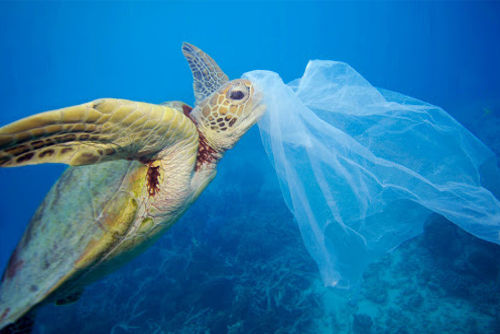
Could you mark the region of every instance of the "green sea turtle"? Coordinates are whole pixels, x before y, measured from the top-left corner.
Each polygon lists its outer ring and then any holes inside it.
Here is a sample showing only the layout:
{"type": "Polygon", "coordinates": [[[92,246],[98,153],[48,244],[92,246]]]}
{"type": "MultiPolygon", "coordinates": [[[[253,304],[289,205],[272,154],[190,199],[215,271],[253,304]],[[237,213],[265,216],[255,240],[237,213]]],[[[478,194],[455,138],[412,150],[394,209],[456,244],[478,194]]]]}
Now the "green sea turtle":
{"type": "Polygon", "coordinates": [[[71,165],[54,185],[34,215],[21,240],[11,256],[0,285],[0,323],[1,333],[27,333],[32,330],[34,309],[48,302],[63,304],[77,300],[86,285],[104,276],[143,251],[179,219],[215,176],[217,163],[221,158],[257,120],[264,110],[260,97],[250,81],[241,79],[230,81],[211,57],[191,44],[184,43],[182,49],[192,71],[195,102],[194,110],[183,102],[168,102],[160,105],[106,98],[75,106],[38,114],[0,128],[0,167],[10,167],[44,163],[65,163],[71,165]]]}

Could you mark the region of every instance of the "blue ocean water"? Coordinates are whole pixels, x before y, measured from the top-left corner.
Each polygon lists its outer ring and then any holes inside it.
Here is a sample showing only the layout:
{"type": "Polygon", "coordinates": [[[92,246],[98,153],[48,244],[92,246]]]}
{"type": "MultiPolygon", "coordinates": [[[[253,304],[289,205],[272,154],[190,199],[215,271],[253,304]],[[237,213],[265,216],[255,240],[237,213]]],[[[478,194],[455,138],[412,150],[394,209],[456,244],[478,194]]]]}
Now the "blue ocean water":
{"type": "MultiPolygon", "coordinates": [[[[190,41],[211,55],[232,79],[252,69],[271,69],[288,81],[300,76],[309,58],[346,61],[374,85],[397,91],[443,107],[500,155],[500,2],[201,2],[0,2],[0,89],[4,112],[0,113],[0,125],[38,112],[81,103],[100,97],[115,97],[156,103],[178,99],[193,104],[191,73],[179,49],[183,41],[190,41]]],[[[39,311],[34,333],[325,333],[500,333],[500,248],[466,234],[439,216],[427,224],[423,235],[409,241],[373,265],[366,271],[359,291],[343,292],[323,287],[315,265],[305,249],[293,218],[284,204],[275,175],[263,151],[257,129],[252,129],[220,163],[218,176],[185,216],[150,250],[110,276],[89,287],[77,303],[66,306],[46,306],[39,311]]],[[[3,269],[36,208],[65,167],[57,164],[1,169],[0,265],[3,269]]]]}

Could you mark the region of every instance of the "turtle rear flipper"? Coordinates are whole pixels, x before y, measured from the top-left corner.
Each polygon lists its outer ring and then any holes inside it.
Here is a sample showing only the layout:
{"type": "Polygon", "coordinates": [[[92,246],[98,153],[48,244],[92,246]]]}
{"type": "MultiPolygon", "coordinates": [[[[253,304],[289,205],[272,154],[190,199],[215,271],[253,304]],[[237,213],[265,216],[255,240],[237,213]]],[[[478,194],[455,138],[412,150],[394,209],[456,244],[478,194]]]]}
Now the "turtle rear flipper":
{"type": "Polygon", "coordinates": [[[0,329],[0,334],[28,334],[32,333],[34,327],[35,317],[35,311],[31,311],[20,318],[15,322],[10,324],[4,328],[0,329]]]}
{"type": "Polygon", "coordinates": [[[151,160],[161,150],[185,139],[195,141],[198,137],[196,126],[182,112],[170,107],[126,100],[108,98],[74,106],[33,115],[0,128],[0,167],[9,167],[45,163],[63,163],[76,166],[121,159],[134,160],[151,160]]]}

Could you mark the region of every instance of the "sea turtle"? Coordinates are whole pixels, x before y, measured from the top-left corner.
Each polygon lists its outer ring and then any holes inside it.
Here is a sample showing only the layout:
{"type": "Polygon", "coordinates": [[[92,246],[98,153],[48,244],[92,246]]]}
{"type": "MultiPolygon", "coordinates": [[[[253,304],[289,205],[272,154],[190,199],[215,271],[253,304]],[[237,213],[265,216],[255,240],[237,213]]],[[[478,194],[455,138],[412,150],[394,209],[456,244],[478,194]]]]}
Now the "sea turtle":
{"type": "Polygon", "coordinates": [[[217,163],[221,158],[257,120],[265,108],[251,82],[243,79],[230,81],[211,57],[191,44],[183,43],[182,50],[192,71],[195,102],[194,110],[183,102],[169,102],[159,105],[120,99],[103,98],[84,104],[38,114],[0,128],[0,166],[9,167],[43,163],[65,163],[71,165],[54,185],[36,212],[10,259],[1,281],[0,291],[0,333],[27,333],[32,330],[34,309],[48,302],[63,304],[77,300],[86,285],[104,276],[143,251],[179,219],[215,176],[217,163]]]}

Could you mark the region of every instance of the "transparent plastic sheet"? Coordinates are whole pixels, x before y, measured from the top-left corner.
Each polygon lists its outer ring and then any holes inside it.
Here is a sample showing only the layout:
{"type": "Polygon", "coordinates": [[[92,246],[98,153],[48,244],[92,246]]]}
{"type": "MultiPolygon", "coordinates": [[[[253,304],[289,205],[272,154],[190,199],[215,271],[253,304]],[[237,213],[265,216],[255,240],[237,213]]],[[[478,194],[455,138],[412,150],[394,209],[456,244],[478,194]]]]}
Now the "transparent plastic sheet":
{"type": "Polygon", "coordinates": [[[259,124],[263,144],[278,176],[285,201],[296,218],[306,247],[318,265],[325,285],[348,288],[358,282],[365,267],[371,261],[421,232],[425,221],[432,212],[440,214],[477,237],[500,244],[500,207],[498,185],[500,178],[494,154],[466,129],[440,108],[397,93],[372,87],[364,78],[348,65],[340,62],[316,60],[309,62],[303,77],[285,85],[277,73],[266,71],[245,72],[244,77],[252,81],[263,93],[268,109],[259,124]]]}

